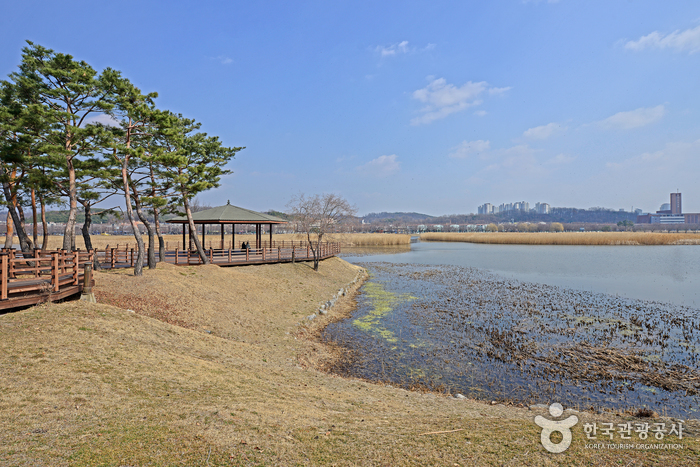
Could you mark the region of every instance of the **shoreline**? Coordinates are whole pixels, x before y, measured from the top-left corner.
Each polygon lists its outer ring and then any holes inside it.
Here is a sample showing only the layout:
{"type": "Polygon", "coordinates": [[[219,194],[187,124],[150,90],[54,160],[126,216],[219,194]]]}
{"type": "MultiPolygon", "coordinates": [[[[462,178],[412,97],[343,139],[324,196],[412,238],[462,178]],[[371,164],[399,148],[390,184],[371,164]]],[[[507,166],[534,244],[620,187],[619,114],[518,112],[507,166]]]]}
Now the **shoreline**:
{"type": "Polygon", "coordinates": [[[645,232],[511,232],[486,232],[464,233],[448,232],[446,233],[424,233],[420,234],[421,241],[432,242],[458,242],[488,244],[536,245],[550,245],[615,246],[646,246],[669,245],[700,245],[700,233],[667,233],[645,232]]]}

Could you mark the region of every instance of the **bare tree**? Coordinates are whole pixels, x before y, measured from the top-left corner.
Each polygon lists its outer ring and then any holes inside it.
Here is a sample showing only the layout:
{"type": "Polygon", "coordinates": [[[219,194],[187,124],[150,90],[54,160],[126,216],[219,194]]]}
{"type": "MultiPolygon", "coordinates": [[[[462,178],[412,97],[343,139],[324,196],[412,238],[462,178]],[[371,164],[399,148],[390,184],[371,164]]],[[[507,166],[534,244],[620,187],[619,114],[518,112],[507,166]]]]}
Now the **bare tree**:
{"type": "Polygon", "coordinates": [[[288,203],[287,207],[296,225],[297,232],[305,233],[314,259],[314,270],[318,270],[320,255],[320,249],[323,237],[337,229],[339,223],[349,216],[355,215],[356,210],[346,199],[334,194],[313,195],[308,197],[303,194],[298,194],[288,203]]]}

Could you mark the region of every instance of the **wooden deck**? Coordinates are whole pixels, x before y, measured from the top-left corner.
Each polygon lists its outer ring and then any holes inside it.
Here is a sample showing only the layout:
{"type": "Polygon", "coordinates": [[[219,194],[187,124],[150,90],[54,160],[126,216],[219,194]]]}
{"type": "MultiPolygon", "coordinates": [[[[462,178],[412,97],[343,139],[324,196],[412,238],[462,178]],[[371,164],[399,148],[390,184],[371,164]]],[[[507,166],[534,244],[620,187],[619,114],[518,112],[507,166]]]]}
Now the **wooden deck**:
{"type": "MultiPolygon", "coordinates": [[[[92,264],[93,254],[89,252],[73,252],[57,251],[43,252],[36,250],[33,255],[25,257],[22,253],[14,250],[2,250],[0,254],[0,310],[16,308],[48,301],[60,300],[82,292],[84,285],[84,264],[92,264]]],[[[92,279],[91,285],[95,283],[92,279]]]]}
{"type": "MultiPolygon", "coordinates": [[[[92,264],[95,257],[102,269],[133,267],[137,256],[135,249],[128,248],[111,248],[88,252],[84,251],[68,252],[62,250],[42,252],[36,249],[33,255],[24,256],[21,251],[11,250],[0,250],[0,310],[12,309],[44,302],[60,300],[83,292],[85,285],[84,269],[86,264],[92,264]]],[[[278,244],[268,244],[258,249],[211,249],[205,250],[211,264],[222,266],[237,266],[276,263],[313,261],[314,255],[308,244],[287,242],[278,244]]],[[[185,266],[203,264],[196,251],[174,249],[165,251],[165,262],[172,264],[185,266]]],[[[341,252],[339,243],[325,243],[320,246],[319,259],[327,259],[341,252]]],[[[90,275],[90,287],[95,284],[90,275]]]]}
{"type": "MultiPolygon", "coordinates": [[[[313,261],[313,253],[307,244],[286,242],[286,244],[280,243],[258,249],[216,249],[212,248],[205,250],[211,264],[222,266],[235,266],[276,263],[313,261]]],[[[100,265],[105,268],[133,267],[137,254],[135,248],[112,248],[96,251],[97,259],[100,265]]],[[[165,251],[165,263],[185,266],[203,264],[196,251],[175,249],[165,251]]],[[[340,253],[340,243],[322,243],[320,251],[319,259],[327,259],[340,253]]]]}

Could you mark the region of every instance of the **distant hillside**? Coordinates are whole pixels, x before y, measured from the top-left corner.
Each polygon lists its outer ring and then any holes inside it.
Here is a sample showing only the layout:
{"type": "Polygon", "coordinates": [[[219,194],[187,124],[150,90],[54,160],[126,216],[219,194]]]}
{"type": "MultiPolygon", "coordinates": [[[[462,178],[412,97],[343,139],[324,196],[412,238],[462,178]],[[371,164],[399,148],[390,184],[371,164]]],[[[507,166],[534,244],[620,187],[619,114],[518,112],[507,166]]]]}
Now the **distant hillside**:
{"type": "MultiPolygon", "coordinates": [[[[67,223],[69,211],[67,210],[48,210],[46,213],[46,221],[49,223],[67,223]]],[[[99,224],[107,221],[106,217],[99,214],[105,209],[93,208],[92,213],[92,224],[99,224]]],[[[82,210],[78,210],[76,217],[76,224],[81,225],[85,222],[85,217],[82,210]]],[[[31,208],[24,207],[24,211],[27,223],[32,223],[32,213],[31,208]]],[[[0,218],[4,220],[7,215],[7,211],[0,212],[0,218]]],[[[40,212],[38,211],[37,215],[39,224],[41,222],[40,217],[40,212]]]]}
{"type": "Polygon", "coordinates": [[[428,221],[437,218],[434,216],[413,212],[383,212],[379,213],[370,213],[362,217],[363,220],[370,223],[375,222],[395,222],[399,221],[404,222],[409,222],[413,223],[423,221],[428,221]]]}

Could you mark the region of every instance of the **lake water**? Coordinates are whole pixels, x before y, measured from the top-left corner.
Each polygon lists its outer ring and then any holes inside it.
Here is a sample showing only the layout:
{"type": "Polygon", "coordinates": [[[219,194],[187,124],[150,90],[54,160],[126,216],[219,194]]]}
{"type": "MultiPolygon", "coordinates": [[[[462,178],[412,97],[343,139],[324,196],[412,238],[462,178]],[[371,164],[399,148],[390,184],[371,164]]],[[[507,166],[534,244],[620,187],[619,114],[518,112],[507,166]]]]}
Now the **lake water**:
{"type": "Polygon", "coordinates": [[[413,244],[410,251],[393,254],[380,254],[358,258],[346,257],[348,261],[405,263],[435,265],[450,265],[472,267],[492,272],[504,277],[525,281],[622,296],[643,300],[658,301],[700,308],[700,246],[690,245],[666,246],[569,246],[547,245],[496,245],[448,242],[422,242],[413,244]]]}
{"type": "Polygon", "coordinates": [[[698,419],[700,403],[700,313],[698,309],[700,284],[700,247],[690,246],[639,247],[635,246],[532,246],[431,243],[412,244],[410,251],[345,258],[367,268],[371,275],[358,296],[358,308],[349,319],[327,326],[323,337],[348,349],[348,357],[337,364],[335,372],[412,387],[457,392],[481,399],[514,401],[529,404],[559,402],[566,406],[596,410],[602,408],[621,410],[649,407],[660,413],[698,419]]]}

